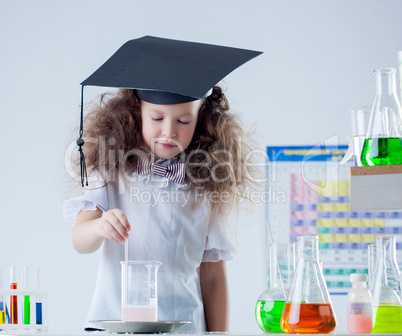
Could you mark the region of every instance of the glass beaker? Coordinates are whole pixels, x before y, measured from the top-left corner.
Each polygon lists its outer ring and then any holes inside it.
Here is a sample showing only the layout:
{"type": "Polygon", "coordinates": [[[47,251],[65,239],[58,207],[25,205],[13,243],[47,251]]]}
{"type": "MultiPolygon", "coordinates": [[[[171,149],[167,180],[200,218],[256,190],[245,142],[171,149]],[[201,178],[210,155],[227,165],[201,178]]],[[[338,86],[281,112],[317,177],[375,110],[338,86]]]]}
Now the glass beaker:
{"type": "Polygon", "coordinates": [[[328,333],[335,330],[337,323],[322,270],[319,264],[318,251],[318,236],[299,236],[297,239],[297,263],[292,283],[282,316],[281,321],[281,329],[288,333],[328,333]]]}
{"type": "Polygon", "coordinates": [[[295,253],[294,244],[282,244],[278,245],[274,244],[268,244],[269,252],[269,288],[258,298],[255,309],[255,314],[257,322],[260,327],[264,332],[273,333],[281,333],[283,332],[280,326],[280,321],[285,304],[287,292],[286,285],[291,277],[294,269],[294,257],[295,253]]]}
{"type": "Polygon", "coordinates": [[[362,150],[361,161],[364,166],[389,165],[398,164],[402,164],[402,109],[396,91],[396,70],[392,68],[382,68],[374,71],[376,86],[376,94],[374,103],[372,109],[368,128],[364,145],[362,150]]]}
{"type": "Polygon", "coordinates": [[[157,287],[157,271],[161,264],[160,262],[154,261],[121,261],[122,269],[122,320],[125,321],[148,322],[155,322],[158,320],[157,287]]]}

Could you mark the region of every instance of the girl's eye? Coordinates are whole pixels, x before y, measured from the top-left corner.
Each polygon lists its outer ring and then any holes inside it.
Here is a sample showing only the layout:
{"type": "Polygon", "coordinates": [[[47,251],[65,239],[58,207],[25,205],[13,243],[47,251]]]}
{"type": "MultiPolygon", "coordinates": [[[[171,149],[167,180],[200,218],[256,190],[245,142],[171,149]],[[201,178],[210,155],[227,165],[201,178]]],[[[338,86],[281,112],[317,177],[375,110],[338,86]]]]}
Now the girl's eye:
{"type": "Polygon", "coordinates": [[[164,119],[162,118],[156,118],[152,117],[152,120],[156,121],[160,121],[164,119]]]}
{"type": "Polygon", "coordinates": [[[184,121],[178,120],[179,123],[185,125],[187,125],[191,122],[189,121],[184,121]]]}

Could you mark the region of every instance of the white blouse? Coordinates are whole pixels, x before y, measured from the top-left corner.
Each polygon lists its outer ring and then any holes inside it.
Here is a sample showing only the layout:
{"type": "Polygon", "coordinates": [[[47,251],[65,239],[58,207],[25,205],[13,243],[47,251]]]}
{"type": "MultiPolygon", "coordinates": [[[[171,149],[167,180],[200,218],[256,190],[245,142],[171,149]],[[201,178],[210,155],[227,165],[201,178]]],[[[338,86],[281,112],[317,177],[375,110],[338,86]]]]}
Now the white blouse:
{"type": "MultiPolygon", "coordinates": [[[[66,220],[73,225],[80,211],[94,211],[97,207],[104,212],[118,207],[125,213],[131,226],[129,241],[129,260],[153,260],[163,263],[158,271],[158,319],[172,321],[180,320],[193,322],[182,327],[179,331],[194,331],[201,332],[206,330],[206,326],[200,286],[199,269],[201,262],[214,262],[231,259],[236,251],[233,238],[227,224],[229,219],[212,212],[211,200],[195,190],[155,175],[131,175],[113,179],[109,176],[107,184],[99,173],[95,172],[89,178],[89,186],[82,195],[65,201],[63,208],[66,220]]],[[[121,320],[121,268],[120,261],[124,260],[124,245],[106,239],[102,245],[102,253],[95,290],[86,320],[85,329],[98,327],[89,321],[98,320],[121,320]]],[[[167,160],[158,163],[166,165],[172,162],[167,160]]]]}

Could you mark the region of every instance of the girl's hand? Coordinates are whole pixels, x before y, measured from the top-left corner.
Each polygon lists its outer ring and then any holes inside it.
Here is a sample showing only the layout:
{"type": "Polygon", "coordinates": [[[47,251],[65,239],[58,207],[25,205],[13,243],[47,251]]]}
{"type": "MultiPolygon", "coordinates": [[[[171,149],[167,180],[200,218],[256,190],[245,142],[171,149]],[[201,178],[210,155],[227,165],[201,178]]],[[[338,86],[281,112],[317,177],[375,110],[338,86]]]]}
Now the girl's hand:
{"type": "Polygon", "coordinates": [[[129,236],[129,232],[131,228],[126,216],[122,210],[118,209],[113,209],[106,212],[99,218],[97,227],[97,231],[99,235],[106,239],[119,243],[124,243],[129,236]]]}

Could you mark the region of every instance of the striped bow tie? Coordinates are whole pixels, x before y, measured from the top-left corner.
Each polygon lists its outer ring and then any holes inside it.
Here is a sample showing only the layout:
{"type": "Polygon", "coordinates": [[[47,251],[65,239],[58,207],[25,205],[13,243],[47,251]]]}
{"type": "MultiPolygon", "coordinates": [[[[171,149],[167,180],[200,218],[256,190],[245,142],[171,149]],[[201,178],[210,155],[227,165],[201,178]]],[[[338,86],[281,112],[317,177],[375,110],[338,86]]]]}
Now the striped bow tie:
{"type": "Polygon", "coordinates": [[[177,183],[182,184],[184,183],[185,173],[185,163],[176,163],[168,166],[164,166],[160,164],[148,161],[148,160],[142,158],[138,160],[137,173],[143,175],[154,173],[156,175],[168,178],[170,180],[177,183]]]}

